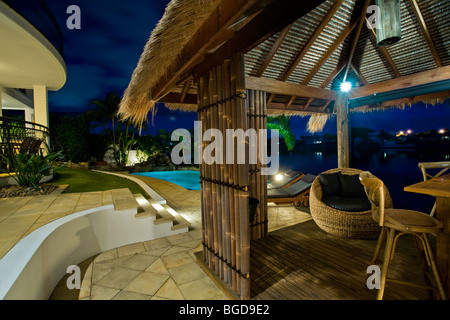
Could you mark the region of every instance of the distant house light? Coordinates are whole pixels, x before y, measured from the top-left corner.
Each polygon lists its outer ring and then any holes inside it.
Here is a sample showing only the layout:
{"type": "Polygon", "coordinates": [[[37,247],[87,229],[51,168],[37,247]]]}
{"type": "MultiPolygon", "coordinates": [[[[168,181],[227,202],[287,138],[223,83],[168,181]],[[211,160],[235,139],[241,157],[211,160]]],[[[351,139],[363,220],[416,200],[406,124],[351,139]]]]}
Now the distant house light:
{"type": "Polygon", "coordinates": [[[352,88],[352,84],[349,82],[347,81],[345,81],[341,84],[340,89],[343,92],[349,92],[352,88]]]}
{"type": "Polygon", "coordinates": [[[439,134],[443,134],[447,131],[444,129],[440,129],[439,132],[439,134]]]}

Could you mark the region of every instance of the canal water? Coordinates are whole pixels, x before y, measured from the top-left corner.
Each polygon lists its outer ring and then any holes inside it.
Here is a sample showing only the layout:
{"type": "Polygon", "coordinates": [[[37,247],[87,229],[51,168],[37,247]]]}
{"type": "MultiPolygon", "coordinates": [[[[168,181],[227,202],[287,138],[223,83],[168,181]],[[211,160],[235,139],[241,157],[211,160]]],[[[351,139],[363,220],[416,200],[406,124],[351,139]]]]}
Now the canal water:
{"type": "MultiPolygon", "coordinates": [[[[430,196],[412,193],[403,191],[404,187],[424,180],[418,165],[419,162],[450,161],[450,150],[435,152],[419,152],[415,150],[389,149],[382,149],[376,151],[354,152],[351,159],[351,167],[371,172],[382,180],[388,188],[393,199],[395,208],[413,209],[426,212],[430,212],[435,199],[430,196]]],[[[337,167],[337,153],[330,151],[294,151],[293,153],[285,154],[280,154],[280,172],[290,169],[307,173],[311,173],[316,175],[324,171],[337,167]]]]}

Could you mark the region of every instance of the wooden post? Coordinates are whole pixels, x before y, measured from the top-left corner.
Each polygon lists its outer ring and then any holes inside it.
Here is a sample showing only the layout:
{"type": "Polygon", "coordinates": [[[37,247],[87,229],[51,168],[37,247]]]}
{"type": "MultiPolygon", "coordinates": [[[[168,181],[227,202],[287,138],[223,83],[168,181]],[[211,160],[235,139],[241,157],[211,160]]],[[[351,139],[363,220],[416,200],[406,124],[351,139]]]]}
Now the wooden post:
{"type": "Polygon", "coordinates": [[[337,116],[337,136],[338,168],[350,168],[350,141],[349,120],[348,97],[348,93],[340,92],[335,103],[335,108],[337,116]]]}

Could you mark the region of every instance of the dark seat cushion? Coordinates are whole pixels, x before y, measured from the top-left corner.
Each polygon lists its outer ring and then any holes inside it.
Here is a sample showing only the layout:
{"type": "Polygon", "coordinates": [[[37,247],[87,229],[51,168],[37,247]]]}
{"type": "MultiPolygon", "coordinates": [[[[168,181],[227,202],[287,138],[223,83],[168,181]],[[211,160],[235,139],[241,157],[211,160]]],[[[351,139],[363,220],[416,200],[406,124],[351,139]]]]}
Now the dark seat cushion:
{"type": "Polygon", "coordinates": [[[282,188],[278,188],[268,189],[268,198],[292,198],[297,196],[309,190],[316,176],[311,174],[308,174],[300,180],[296,182],[290,186],[284,189],[282,188]]]}
{"type": "Polygon", "coordinates": [[[292,170],[289,170],[285,172],[284,175],[289,178],[294,179],[298,177],[303,174],[303,173],[292,170]]]}
{"type": "Polygon", "coordinates": [[[339,174],[338,172],[336,173],[325,173],[319,174],[319,179],[321,184],[323,197],[324,196],[340,195],[340,187],[339,174]]]}
{"type": "Polygon", "coordinates": [[[337,195],[327,196],[322,197],[322,202],[333,208],[337,210],[349,212],[361,212],[371,210],[371,204],[366,196],[360,197],[345,197],[337,195]]]}
{"type": "Polygon", "coordinates": [[[342,197],[366,197],[366,194],[364,190],[364,186],[361,183],[359,179],[359,175],[358,174],[354,175],[346,175],[339,172],[340,192],[342,197]]]}
{"type": "Polygon", "coordinates": [[[279,188],[275,188],[273,189],[268,189],[267,192],[268,198],[288,198],[292,196],[283,189],[279,188]]]}
{"type": "Polygon", "coordinates": [[[296,196],[302,193],[310,188],[311,184],[311,182],[308,182],[308,180],[303,179],[286,188],[283,190],[285,191],[292,196],[296,196]]]}

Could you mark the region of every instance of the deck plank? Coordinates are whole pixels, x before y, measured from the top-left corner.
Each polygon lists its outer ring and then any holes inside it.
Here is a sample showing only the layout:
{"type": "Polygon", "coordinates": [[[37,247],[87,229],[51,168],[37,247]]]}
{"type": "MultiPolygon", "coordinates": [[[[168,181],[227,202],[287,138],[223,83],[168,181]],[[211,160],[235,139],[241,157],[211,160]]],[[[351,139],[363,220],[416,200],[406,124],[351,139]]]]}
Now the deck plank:
{"type": "MultiPolygon", "coordinates": [[[[251,275],[252,279],[252,299],[299,300],[373,300],[376,296],[376,290],[370,290],[365,286],[368,275],[366,271],[373,254],[377,239],[367,240],[349,239],[331,235],[319,229],[313,221],[307,221],[284,229],[273,231],[265,238],[253,241],[251,245],[252,265],[251,275]]],[[[418,284],[425,284],[419,257],[412,238],[405,236],[399,239],[395,257],[390,266],[388,277],[411,281],[418,284]]],[[[424,289],[388,283],[385,293],[385,299],[392,300],[396,299],[419,300],[428,299],[428,292],[424,289]]]]}

